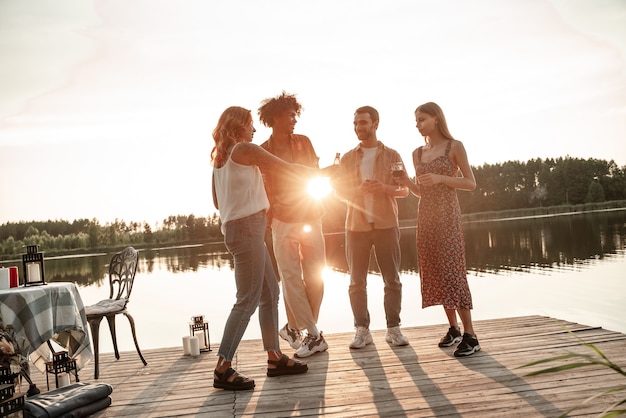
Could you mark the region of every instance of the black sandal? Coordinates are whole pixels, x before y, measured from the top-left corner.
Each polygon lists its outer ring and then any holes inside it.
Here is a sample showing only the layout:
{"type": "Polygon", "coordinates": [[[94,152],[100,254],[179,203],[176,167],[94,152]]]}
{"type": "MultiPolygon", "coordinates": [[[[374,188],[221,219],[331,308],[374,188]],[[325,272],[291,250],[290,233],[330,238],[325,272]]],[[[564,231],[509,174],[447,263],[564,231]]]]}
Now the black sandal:
{"type": "Polygon", "coordinates": [[[249,390],[255,388],[255,381],[237,373],[233,368],[229,368],[222,373],[220,373],[216,370],[214,370],[214,381],[213,386],[214,388],[237,391],[238,390],[249,390]],[[236,373],[238,375],[231,381],[227,380],[236,373]]]}
{"type": "Polygon", "coordinates": [[[308,369],[307,363],[302,363],[296,360],[293,360],[294,364],[290,366],[288,365],[289,357],[283,354],[279,360],[267,360],[268,364],[277,366],[274,368],[267,368],[267,376],[272,377],[305,373],[308,369]]]}

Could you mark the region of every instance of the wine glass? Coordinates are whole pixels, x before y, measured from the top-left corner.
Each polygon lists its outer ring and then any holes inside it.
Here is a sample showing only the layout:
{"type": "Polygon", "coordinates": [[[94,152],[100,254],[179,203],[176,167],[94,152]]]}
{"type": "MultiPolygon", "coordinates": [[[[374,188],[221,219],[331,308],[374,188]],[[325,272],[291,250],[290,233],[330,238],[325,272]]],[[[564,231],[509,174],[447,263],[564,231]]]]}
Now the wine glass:
{"type": "MultiPolygon", "coordinates": [[[[396,178],[401,178],[404,172],[404,167],[402,162],[395,162],[391,163],[392,176],[396,178]]],[[[396,190],[398,191],[402,190],[402,186],[398,184],[398,186],[396,190]]]]}

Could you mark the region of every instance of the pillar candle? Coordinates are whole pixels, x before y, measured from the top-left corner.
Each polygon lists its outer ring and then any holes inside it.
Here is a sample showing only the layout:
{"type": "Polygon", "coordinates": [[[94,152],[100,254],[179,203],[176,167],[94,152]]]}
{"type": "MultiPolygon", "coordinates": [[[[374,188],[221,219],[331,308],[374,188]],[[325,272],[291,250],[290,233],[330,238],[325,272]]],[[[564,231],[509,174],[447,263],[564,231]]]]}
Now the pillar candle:
{"type": "Polygon", "coordinates": [[[208,348],[207,344],[205,342],[205,333],[202,331],[196,331],[194,335],[197,336],[199,343],[200,350],[202,350],[208,348]]]}
{"type": "Polygon", "coordinates": [[[201,349],[208,349],[209,347],[208,334],[204,332],[202,332],[202,339],[200,342],[201,349]]]}
{"type": "Polygon", "coordinates": [[[32,282],[40,282],[41,280],[40,267],[38,263],[30,263],[28,264],[27,265],[27,282],[31,283],[32,282]]]}
{"type": "Polygon", "coordinates": [[[9,269],[4,267],[0,268],[0,289],[9,289],[10,287],[10,276],[9,269]]]}
{"type": "Polygon", "coordinates": [[[18,267],[16,266],[11,266],[9,267],[10,281],[10,286],[11,288],[18,287],[19,285],[19,280],[18,267]]]}
{"type": "Polygon", "coordinates": [[[192,337],[188,336],[184,336],[183,339],[183,355],[191,355],[190,338],[192,337]]]}
{"type": "Polygon", "coordinates": [[[190,350],[191,356],[195,357],[200,355],[200,350],[198,338],[195,336],[193,336],[189,338],[190,344],[190,350]]]}
{"type": "Polygon", "coordinates": [[[70,385],[70,377],[68,373],[60,373],[58,376],[58,386],[59,388],[64,387],[70,385]]]}

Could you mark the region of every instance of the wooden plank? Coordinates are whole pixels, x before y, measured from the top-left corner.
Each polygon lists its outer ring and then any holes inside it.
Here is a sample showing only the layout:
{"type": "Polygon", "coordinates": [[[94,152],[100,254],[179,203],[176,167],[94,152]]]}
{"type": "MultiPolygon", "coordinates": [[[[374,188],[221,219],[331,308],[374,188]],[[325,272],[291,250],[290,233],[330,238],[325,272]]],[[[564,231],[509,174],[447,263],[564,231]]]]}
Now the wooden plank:
{"type": "MultiPolygon", "coordinates": [[[[110,352],[101,356],[100,381],[113,385],[112,406],[93,415],[98,418],[112,417],[221,416],[248,417],[321,416],[339,417],[352,416],[462,416],[466,417],[555,416],[580,403],[583,399],[604,389],[624,384],[624,378],[610,369],[595,366],[547,375],[527,377],[526,373],[539,368],[520,369],[520,365],[569,352],[592,354],[576,337],[596,345],[611,359],[622,366],[626,363],[626,335],[611,331],[542,316],[528,316],[478,321],[474,324],[483,350],[471,357],[458,359],[453,356],[453,348],[440,349],[436,343],[448,328],[445,324],[402,329],[411,342],[408,347],[390,347],[384,340],[385,330],[373,330],[374,343],[361,350],[348,349],[353,332],[325,335],[330,350],[305,359],[310,371],[303,375],[266,378],[266,355],[259,340],[242,341],[234,362],[237,369],[256,381],[255,391],[230,392],[212,388],[212,371],[216,361],[217,345],[212,345],[213,351],[194,358],[182,355],[182,347],[173,347],[143,352],[149,366],[143,367],[136,352],[123,352],[119,361],[110,352]]],[[[581,410],[582,415],[597,414],[608,404],[609,398],[581,410]]],[[[93,382],[93,366],[89,365],[80,372],[81,381],[93,382]]],[[[45,389],[45,376],[35,372],[33,377],[40,388],[45,389]]],[[[292,356],[293,350],[284,343],[283,351],[292,356]]]]}

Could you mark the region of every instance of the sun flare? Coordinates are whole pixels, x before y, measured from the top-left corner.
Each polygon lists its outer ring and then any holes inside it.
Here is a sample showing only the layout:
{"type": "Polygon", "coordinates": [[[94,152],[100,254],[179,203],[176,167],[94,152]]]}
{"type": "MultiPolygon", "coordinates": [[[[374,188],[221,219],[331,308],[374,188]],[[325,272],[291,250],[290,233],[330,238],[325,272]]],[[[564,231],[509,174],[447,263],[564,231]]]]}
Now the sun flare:
{"type": "Polygon", "coordinates": [[[307,186],[307,193],[311,196],[316,199],[321,199],[326,196],[333,190],[328,177],[313,177],[309,182],[307,186]]]}

